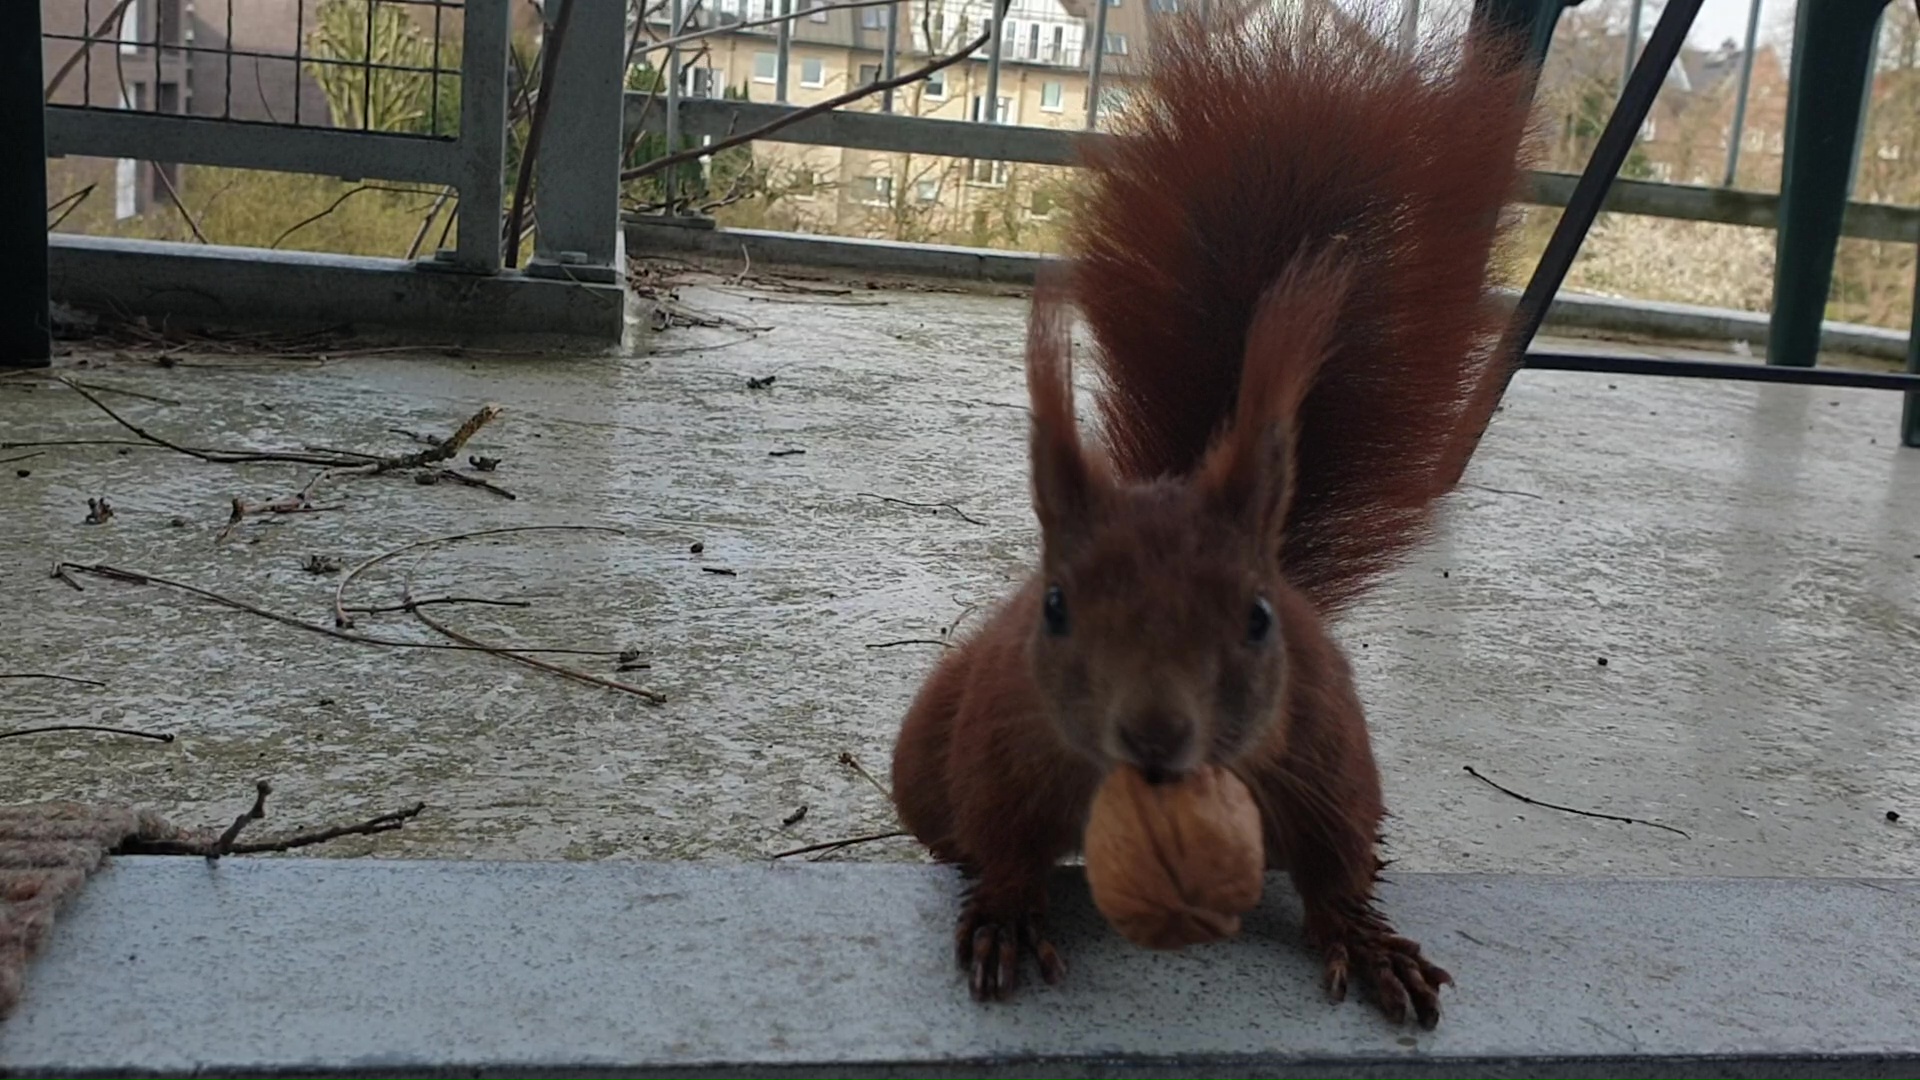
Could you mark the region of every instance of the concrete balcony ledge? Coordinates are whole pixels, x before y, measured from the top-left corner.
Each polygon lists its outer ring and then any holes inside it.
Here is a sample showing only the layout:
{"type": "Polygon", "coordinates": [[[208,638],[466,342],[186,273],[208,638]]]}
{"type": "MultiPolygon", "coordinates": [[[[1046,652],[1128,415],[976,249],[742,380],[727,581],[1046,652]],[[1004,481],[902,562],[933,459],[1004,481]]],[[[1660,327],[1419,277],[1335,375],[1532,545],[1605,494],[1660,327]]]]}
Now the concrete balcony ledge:
{"type": "Polygon", "coordinates": [[[1365,1006],[1324,1002],[1286,890],[1278,888],[1238,941],[1173,955],[1128,947],[1097,920],[1076,870],[1063,870],[1056,891],[1058,938],[1071,964],[1062,987],[1025,987],[1016,1002],[984,1007],[969,1001],[950,954],[956,880],[940,868],[900,865],[598,864],[125,858],[101,872],[63,915],[14,1016],[0,1025],[2,1076],[981,1076],[1912,1076],[1920,1061],[1920,881],[1738,879],[1653,881],[1409,875],[1388,891],[1390,910],[1459,980],[1436,1032],[1394,1028],[1365,1006]]]}

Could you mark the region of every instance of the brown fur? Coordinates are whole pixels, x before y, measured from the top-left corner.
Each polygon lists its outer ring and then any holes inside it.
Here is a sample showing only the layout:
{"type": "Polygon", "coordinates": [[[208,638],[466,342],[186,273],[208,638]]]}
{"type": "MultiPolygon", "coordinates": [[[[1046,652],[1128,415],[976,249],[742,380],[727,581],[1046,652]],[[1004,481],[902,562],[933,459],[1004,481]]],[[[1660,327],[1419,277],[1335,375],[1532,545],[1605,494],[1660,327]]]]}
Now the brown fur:
{"type": "Polygon", "coordinates": [[[903,822],[939,858],[974,876],[955,942],[977,997],[1005,996],[1027,951],[1053,982],[1065,967],[1043,932],[1047,868],[1078,848],[1093,792],[1114,762],[1174,777],[1205,762],[1236,770],[1260,801],[1271,867],[1290,870],[1336,998],[1356,970],[1389,1016],[1438,1020],[1438,988],[1450,979],[1374,909],[1382,791],[1349,665],[1323,623],[1420,537],[1468,432],[1484,418],[1497,368],[1485,290],[1488,255],[1519,170],[1526,90],[1504,42],[1481,41],[1452,67],[1388,50],[1324,4],[1304,14],[1206,37],[1191,17],[1162,36],[1135,124],[1096,160],[1068,274],[1037,288],[1027,348],[1034,500],[1043,540],[1040,571],[934,671],[910,708],[895,752],[895,796],[903,822]],[[1084,311],[1095,337],[1104,448],[1082,444],[1074,411],[1068,344],[1070,303],[1084,311]]]}

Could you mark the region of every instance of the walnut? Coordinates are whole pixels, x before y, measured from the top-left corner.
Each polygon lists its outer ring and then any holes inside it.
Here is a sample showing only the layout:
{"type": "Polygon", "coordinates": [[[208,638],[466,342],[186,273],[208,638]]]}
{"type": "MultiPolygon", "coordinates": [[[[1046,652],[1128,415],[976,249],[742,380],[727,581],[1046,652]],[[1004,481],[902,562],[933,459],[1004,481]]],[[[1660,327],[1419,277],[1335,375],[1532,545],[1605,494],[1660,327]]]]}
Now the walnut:
{"type": "Polygon", "coordinates": [[[1086,874],[1096,906],[1115,929],[1134,944],[1157,949],[1175,949],[1230,937],[1239,931],[1241,915],[1259,903],[1265,866],[1260,813],[1244,783],[1224,769],[1207,765],[1176,783],[1149,784],[1137,769],[1121,765],[1112,770],[1093,801],[1084,843],[1086,874]]]}

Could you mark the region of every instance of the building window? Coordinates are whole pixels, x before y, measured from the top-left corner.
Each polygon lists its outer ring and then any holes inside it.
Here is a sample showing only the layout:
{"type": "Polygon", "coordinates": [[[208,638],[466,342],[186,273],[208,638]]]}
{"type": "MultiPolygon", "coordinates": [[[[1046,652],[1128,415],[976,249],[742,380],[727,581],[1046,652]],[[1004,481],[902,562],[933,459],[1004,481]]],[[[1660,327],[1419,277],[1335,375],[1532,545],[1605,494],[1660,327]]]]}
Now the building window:
{"type": "Polygon", "coordinates": [[[915,184],[915,194],[917,201],[923,204],[932,203],[938,200],[940,191],[940,183],[938,179],[922,179],[915,184]]]}
{"type": "MultiPolygon", "coordinates": [[[[995,113],[991,122],[999,124],[1005,124],[1011,122],[1011,99],[1005,96],[1001,96],[996,99],[995,113]]],[[[972,98],[971,109],[971,120],[976,123],[984,121],[984,96],[976,95],[972,98]]]]}
{"type": "Polygon", "coordinates": [[[1106,118],[1124,111],[1128,103],[1128,95],[1123,89],[1112,87],[1104,87],[1101,89],[1098,113],[1100,118],[1106,118]]]}
{"type": "Polygon", "coordinates": [[[1042,84],[1040,98],[1040,108],[1046,111],[1055,112],[1062,111],[1064,91],[1063,83],[1056,81],[1047,81],[1042,84]]]}
{"type": "Polygon", "coordinates": [[[1111,8],[1119,8],[1122,4],[1122,0],[1107,0],[1107,6],[1111,8]]]}
{"type": "Polygon", "coordinates": [[[819,58],[803,58],[801,62],[801,74],[800,85],[804,87],[821,87],[825,85],[824,61],[819,58]]]}
{"type": "Polygon", "coordinates": [[[1151,0],[1151,6],[1153,11],[1161,13],[1177,13],[1180,9],[1179,0],[1151,0]]]}
{"type": "Polygon", "coordinates": [[[794,170],[792,189],[788,196],[794,199],[808,201],[814,201],[822,184],[818,173],[810,168],[801,167],[794,170]]]}
{"type": "Polygon", "coordinates": [[[1020,25],[1017,21],[1010,19],[1003,22],[1001,44],[1001,54],[1003,58],[1016,58],[1021,38],[1020,25]]]}
{"type": "Polygon", "coordinates": [[[1047,58],[1050,62],[1058,64],[1065,62],[1064,27],[1056,26],[1053,30],[1050,52],[1047,58]]]}
{"type": "Polygon", "coordinates": [[[934,13],[929,23],[931,39],[930,47],[937,51],[945,51],[941,47],[945,42],[945,18],[944,13],[934,13]]]}
{"type": "Polygon", "coordinates": [[[855,201],[869,205],[890,205],[892,193],[892,176],[865,176],[856,178],[853,187],[855,201]]]}
{"type": "Polygon", "coordinates": [[[756,52],[753,57],[753,78],[754,82],[771,83],[775,81],[777,72],[777,58],[775,54],[764,52],[756,52]]]}
{"type": "Polygon", "coordinates": [[[1041,26],[1037,23],[1027,26],[1027,48],[1023,58],[1038,60],[1040,56],[1041,26]]]}
{"type": "Polygon", "coordinates": [[[1053,213],[1055,202],[1051,192],[1043,188],[1036,188],[1031,194],[1028,208],[1030,215],[1036,218],[1047,218],[1053,213]]]}
{"type": "Polygon", "coordinates": [[[967,176],[970,183],[988,186],[1004,186],[1007,182],[1009,167],[1007,162],[981,159],[968,161],[967,176]]]}
{"type": "Polygon", "coordinates": [[[1106,36],[1106,51],[1107,55],[1123,56],[1128,54],[1128,37],[1123,33],[1109,32],[1106,36]]]}
{"type": "Polygon", "coordinates": [[[799,0],[800,10],[807,11],[809,20],[816,23],[826,23],[828,19],[828,14],[823,5],[825,0],[799,0]]]}
{"type": "Polygon", "coordinates": [[[720,96],[720,89],[724,84],[722,72],[718,69],[706,67],[689,67],[683,71],[683,91],[688,97],[707,98],[720,96]]]}
{"type": "Polygon", "coordinates": [[[943,70],[931,74],[925,78],[925,95],[930,98],[943,101],[947,96],[947,72],[943,70]]]}
{"type": "Polygon", "coordinates": [[[122,13],[118,28],[121,52],[130,54],[138,51],[141,38],[143,7],[141,0],[130,0],[122,13]]]}
{"type": "Polygon", "coordinates": [[[862,29],[875,30],[883,29],[885,24],[883,8],[878,7],[869,7],[860,9],[860,25],[862,29]]]}
{"type": "Polygon", "coordinates": [[[858,85],[865,86],[874,84],[880,80],[880,64],[864,63],[858,66],[858,85]]]}

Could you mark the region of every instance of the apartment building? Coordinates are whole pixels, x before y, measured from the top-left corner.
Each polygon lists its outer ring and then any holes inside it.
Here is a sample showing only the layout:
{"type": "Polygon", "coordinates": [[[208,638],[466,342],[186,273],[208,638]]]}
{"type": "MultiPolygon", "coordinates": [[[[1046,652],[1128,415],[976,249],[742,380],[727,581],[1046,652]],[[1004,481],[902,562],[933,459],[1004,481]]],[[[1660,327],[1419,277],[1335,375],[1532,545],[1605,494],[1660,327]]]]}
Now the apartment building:
{"type": "MultiPolygon", "coordinates": [[[[779,227],[914,240],[1014,241],[1044,230],[1068,170],[1015,163],[764,142],[755,144],[756,159],[772,166],[773,209],[766,223],[779,227]]],[[[895,113],[945,120],[972,120],[1078,130],[1088,127],[1095,1],[1109,4],[1099,115],[1120,109],[1154,12],[1172,11],[1180,0],[1012,0],[1002,32],[996,100],[987,103],[988,55],[986,47],[925,80],[895,91],[895,113]]],[[[682,91],[690,97],[718,97],[730,90],[752,101],[810,105],[881,78],[890,16],[887,6],[827,10],[812,0],[799,0],[782,86],[777,28],[740,25],[775,16],[775,0],[717,0],[712,15],[695,11],[688,28],[740,26],[704,39],[683,53],[682,91]]],[[[990,0],[907,0],[899,4],[894,29],[897,71],[908,71],[939,55],[949,55],[988,30],[994,9],[990,0]]],[[[878,95],[845,107],[878,112],[878,95]]]]}

